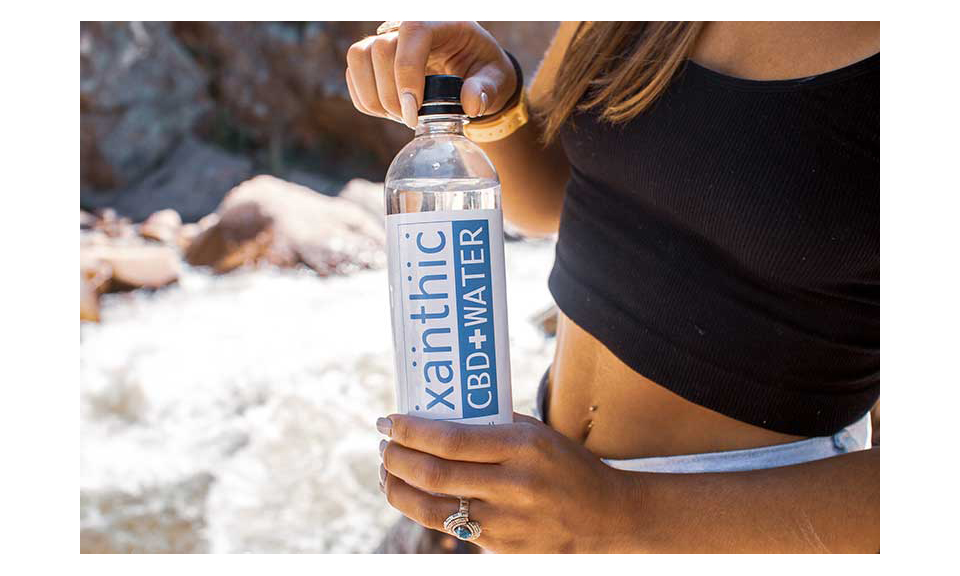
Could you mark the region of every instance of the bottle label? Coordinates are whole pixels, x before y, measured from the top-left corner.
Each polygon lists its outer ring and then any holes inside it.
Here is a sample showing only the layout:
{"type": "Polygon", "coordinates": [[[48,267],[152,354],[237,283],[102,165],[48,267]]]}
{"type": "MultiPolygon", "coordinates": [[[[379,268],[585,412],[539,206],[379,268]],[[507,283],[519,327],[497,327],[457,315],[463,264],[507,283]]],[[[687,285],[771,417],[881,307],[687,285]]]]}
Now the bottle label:
{"type": "Polygon", "coordinates": [[[391,304],[397,367],[399,411],[432,419],[455,420],[479,424],[512,422],[512,414],[504,268],[502,214],[500,210],[456,210],[387,215],[388,260],[391,304]]]}

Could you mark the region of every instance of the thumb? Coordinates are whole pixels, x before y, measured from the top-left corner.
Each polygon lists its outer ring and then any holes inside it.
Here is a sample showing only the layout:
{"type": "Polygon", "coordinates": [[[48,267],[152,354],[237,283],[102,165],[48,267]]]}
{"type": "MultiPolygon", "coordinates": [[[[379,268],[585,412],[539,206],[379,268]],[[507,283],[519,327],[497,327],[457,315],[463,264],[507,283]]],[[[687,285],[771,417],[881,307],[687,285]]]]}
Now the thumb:
{"type": "Polygon", "coordinates": [[[467,74],[461,93],[461,101],[465,112],[468,116],[475,117],[492,114],[501,110],[506,104],[515,91],[517,81],[516,74],[511,63],[504,57],[506,69],[503,62],[488,63],[475,72],[467,74]]]}

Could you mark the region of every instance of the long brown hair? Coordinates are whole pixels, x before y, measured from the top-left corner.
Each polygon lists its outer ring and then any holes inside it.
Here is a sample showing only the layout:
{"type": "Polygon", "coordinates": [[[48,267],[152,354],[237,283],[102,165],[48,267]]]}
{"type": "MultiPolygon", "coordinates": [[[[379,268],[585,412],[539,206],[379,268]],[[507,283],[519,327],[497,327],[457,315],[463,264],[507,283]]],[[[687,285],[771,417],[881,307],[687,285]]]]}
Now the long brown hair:
{"type": "Polygon", "coordinates": [[[689,54],[703,25],[699,22],[586,22],[580,24],[565,54],[549,98],[539,112],[544,128],[544,140],[551,142],[567,118],[576,111],[599,109],[601,119],[615,123],[628,121],[644,110],[661,94],[689,54]]]}

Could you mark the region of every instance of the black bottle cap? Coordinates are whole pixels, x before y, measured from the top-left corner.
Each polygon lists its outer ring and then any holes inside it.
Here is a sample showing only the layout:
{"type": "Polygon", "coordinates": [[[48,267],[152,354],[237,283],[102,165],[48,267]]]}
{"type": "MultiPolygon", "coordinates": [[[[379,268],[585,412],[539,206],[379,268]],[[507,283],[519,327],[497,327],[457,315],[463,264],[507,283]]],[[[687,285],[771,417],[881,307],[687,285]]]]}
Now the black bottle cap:
{"type": "Polygon", "coordinates": [[[463,79],[457,76],[449,75],[427,75],[425,79],[423,104],[418,112],[419,116],[435,114],[464,114],[460,100],[460,95],[463,84],[463,79]]]}

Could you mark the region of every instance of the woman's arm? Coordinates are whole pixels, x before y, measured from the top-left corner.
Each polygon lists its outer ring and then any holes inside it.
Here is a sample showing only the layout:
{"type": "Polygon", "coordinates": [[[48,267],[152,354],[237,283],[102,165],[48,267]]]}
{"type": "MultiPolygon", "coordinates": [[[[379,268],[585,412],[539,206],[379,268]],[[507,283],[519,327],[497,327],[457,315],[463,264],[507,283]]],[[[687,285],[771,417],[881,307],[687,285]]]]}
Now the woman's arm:
{"type": "Polygon", "coordinates": [[[428,528],[442,529],[443,520],[457,509],[457,500],[435,494],[458,494],[471,499],[470,516],[484,527],[477,544],[496,552],[873,552],[879,551],[880,448],[793,466],[745,472],[706,474],[656,474],[627,472],[608,467],[596,455],[538,421],[516,414],[514,425],[474,426],[394,414],[378,421],[378,429],[392,439],[382,444],[381,487],[393,507],[428,528]]]}
{"type": "MultiPolygon", "coordinates": [[[[500,175],[504,216],[526,235],[532,237],[549,235],[557,231],[564,195],[565,186],[569,176],[569,164],[559,143],[555,141],[545,147],[540,141],[542,129],[532,114],[531,121],[505,139],[479,144],[492,160],[500,175]]],[[[578,22],[563,22],[559,26],[531,83],[528,93],[531,112],[545,105],[566,51],[577,29],[578,22]]]]}
{"type": "Polygon", "coordinates": [[[707,474],[667,474],[631,473],[639,494],[635,501],[635,550],[646,552],[808,552],[874,553],[880,551],[880,448],[869,450],[802,464],[747,472],[707,474]]]}

